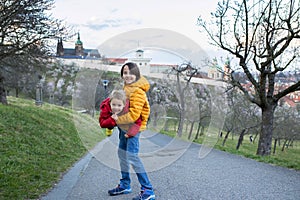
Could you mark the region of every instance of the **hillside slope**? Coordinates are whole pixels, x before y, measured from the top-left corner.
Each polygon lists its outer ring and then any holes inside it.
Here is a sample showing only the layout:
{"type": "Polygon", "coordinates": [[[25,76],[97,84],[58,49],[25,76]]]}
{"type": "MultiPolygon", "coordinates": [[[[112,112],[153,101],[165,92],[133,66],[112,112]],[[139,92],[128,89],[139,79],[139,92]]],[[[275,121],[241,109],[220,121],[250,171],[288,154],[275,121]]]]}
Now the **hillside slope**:
{"type": "Polygon", "coordinates": [[[20,99],[9,97],[9,106],[0,105],[0,195],[0,199],[36,199],[52,187],[54,183],[58,181],[62,174],[68,170],[74,163],[87,153],[88,149],[92,148],[95,144],[103,139],[104,135],[96,120],[87,115],[77,113],[71,110],[49,104],[45,104],[40,107],[35,106],[34,101],[20,99]]]}

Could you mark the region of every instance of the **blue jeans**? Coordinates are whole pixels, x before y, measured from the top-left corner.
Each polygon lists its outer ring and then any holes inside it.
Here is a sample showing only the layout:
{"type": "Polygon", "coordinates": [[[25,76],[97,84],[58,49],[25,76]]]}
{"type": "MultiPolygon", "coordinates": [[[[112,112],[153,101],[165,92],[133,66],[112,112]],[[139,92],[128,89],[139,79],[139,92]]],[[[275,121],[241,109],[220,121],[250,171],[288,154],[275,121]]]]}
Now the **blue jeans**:
{"type": "Polygon", "coordinates": [[[152,190],[152,186],[149,180],[146,172],[144,168],[143,164],[138,156],[139,148],[139,137],[140,133],[133,137],[127,138],[124,136],[126,132],[119,128],[119,143],[118,154],[120,165],[122,178],[120,180],[120,186],[124,188],[130,188],[131,179],[130,178],[130,164],[131,164],[136,174],[142,190],[144,189],[148,189],[152,190]]]}

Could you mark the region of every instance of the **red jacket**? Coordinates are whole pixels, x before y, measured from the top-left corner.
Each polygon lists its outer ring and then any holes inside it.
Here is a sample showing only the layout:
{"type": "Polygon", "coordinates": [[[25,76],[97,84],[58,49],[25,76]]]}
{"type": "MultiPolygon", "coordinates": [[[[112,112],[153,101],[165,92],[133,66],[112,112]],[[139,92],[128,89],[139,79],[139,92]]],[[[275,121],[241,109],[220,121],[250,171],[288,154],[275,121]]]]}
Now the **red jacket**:
{"type": "MultiPolygon", "coordinates": [[[[112,129],[113,127],[117,126],[117,124],[113,118],[111,117],[112,115],[112,111],[110,105],[110,98],[106,98],[100,105],[100,112],[99,121],[100,127],[112,129]]],[[[135,136],[140,130],[141,125],[142,121],[141,118],[138,118],[136,122],[132,124],[130,124],[130,127],[127,132],[127,135],[131,136],[135,136]]],[[[126,104],[122,112],[119,114],[117,115],[122,115],[128,112],[129,112],[129,100],[126,100],[126,104]]]]}

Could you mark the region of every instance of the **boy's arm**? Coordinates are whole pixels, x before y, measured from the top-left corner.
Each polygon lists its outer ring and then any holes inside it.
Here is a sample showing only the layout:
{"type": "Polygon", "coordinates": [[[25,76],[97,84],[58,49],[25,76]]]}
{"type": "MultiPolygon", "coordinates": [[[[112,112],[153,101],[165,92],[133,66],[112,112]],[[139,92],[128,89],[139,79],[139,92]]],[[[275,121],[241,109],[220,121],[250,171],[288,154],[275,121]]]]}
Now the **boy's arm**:
{"type": "Polygon", "coordinates": [[[100,113],[99,122],[100,126],[103,128],[109,128],[111,129],[117,125],[114,119],[110,116],[105,118],[106,117],[101,117],[101,115],[100,113]]]}
{"type": "Polygon", "coordinates": [[[141,114],[142,110],[146,100],[146,95],[144,91],[140,89],[137,89],[134,93],[130,95],[130,104],[128,113],[118,116],[117,124],[132,124],[136,122],[139,118],[141,114]]]}

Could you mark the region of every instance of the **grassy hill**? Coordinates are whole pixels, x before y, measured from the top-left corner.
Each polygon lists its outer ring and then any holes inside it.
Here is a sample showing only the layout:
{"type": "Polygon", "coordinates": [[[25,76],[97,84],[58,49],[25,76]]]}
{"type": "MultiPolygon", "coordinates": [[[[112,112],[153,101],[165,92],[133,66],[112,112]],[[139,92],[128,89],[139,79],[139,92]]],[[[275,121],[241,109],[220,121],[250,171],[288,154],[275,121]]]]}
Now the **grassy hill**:
{"type": "Polygon", "coordinates": [[[40,107],[35,106],[34,101],[14,98],[10,97],[8,106],[0,105],[0,195],[0,199],[36,199],[42,194],[46,192],[59,180],[63,173],[69,169],[75,162],[87,153],[88,149],[92,148],[97,142],[101,141],[104,137],[98,124],[97,120],[93,119],[87,115],[77,113],[71,110],[60,107],[54,105],[46,104],[40,107]]]}

